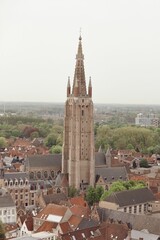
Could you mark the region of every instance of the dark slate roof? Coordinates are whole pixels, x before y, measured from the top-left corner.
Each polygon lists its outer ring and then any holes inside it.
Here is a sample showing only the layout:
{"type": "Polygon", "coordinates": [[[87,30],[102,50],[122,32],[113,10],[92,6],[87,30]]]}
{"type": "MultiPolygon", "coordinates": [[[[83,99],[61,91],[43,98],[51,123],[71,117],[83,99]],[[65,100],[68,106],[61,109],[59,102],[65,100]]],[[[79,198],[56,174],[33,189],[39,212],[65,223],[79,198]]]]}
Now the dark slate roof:
{"type": "Polygon", "coordinates": [[[10,207],[14,207],[15,205],[15,204],[10,194],[8,193],[4,193],[6,194],[0,195],[0,207],[3,208],[10,207]]]}
{"type": "Polygon", "coordinates": [[[121,207],[132,205],[134,205],[144,203],[145,203],[156,200],[153,194],[150,189],[146,188],[140,188],[142,189],[129,190],[117,192],[112,193],[111,195],[106,198],[106,201],[109,202],[113,202],[117,204],[121,207]]]}
{"type": "Polygon", "coordinates": [[[156,234],[160,235],[160,229],[159,225],[160,219],[151,215],[139,215],[131,214],[119,211],[109,209],[99,208],[97,210],[100,217],[101,221],[111,220],[116,222],[119,221],[123,223],[125,223],[130,227],[135,230],[142,231],[140,230],[146,229],[150,232],[148,233],[156,234]]]}
{"type": "Polygon", "coordinates": [[[51,167],[55,166],[60,169],[61,169],[62,155],[63,154],[51,154],[49,155],[36,155],[30,156],[26,159],[26,163],[25,163],[27,167],[31,168],[44,167],[51,167]]]}
{"type": "Polygon", "coordinates": [[[44,195],[43,198],[44,200],[46,205],[48,205],[50,203],[58,204],[62,201],[67,201],[68,200],[67,196],[63,193],[56,193],[58,194],[54,194],[44,195]]]}
{"type": "Polygon", "coordinates": [[[124,166],[122,167],[111,167],[107,168],[106,166],[106,168],[96,167],[95,172],[95,174],[101,176],[105,179],[106,179],[107,182],[113,182],[119,180],[126,180],[128,179],[128,175],[125,167],[124,166]]]}
{"type": "Polygon", "coordinates": [[[99,222],[95,221],[96,220],[86,218],[82,218],[82,220],[78,226],[77,229],[78,229],[82,230],[80,229],[92,228],[98,226],[99,226],[99,222]]]}
{"type": "Polygon", "coordinates": [[[10,179],[14,180],[15,179],[23,179],[23,180],[27,178],[28,178],[28,174],[25,172],[13,172],[9,173],[4,173],[4,179],[8,179],[6,180],[10,179]]]}
{"type": "Polygon", "coordinates": [[[104,165],[106,165],[106,158],[104,153],[102,152],[96,152],[95,155],[95,166],[104,165]]]}

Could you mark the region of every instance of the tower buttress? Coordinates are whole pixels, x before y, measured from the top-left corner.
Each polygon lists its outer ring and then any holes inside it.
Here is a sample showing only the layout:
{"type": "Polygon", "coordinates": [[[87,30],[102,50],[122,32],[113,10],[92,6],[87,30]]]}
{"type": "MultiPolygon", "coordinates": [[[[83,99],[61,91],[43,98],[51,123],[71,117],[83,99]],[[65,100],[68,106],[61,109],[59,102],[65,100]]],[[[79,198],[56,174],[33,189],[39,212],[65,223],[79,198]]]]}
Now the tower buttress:
{"type": "Polygon", "coordinates": [[[67,92],[67,97],[71,96],[70,95],[71,88],[70,83],[70,77],[68,77],[67,92]]]}
{"type": "Polygon", "coordinates": [[[92,89],[91,76],[89,80],[88,91],[88,96],[91,97],[92,97],[92,89]]]}

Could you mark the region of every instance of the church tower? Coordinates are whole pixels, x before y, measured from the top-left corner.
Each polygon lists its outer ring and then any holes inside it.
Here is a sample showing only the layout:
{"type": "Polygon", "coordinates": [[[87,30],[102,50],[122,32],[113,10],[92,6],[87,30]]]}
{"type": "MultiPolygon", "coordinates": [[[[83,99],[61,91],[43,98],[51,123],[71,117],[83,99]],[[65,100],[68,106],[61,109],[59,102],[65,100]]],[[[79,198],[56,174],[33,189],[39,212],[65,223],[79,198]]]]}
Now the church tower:
{"type": "Polygon", "coordinates": [[[78,189],[85,185],[90,185],[94,186],[95,180],[95,160],[94,137],[94,130],[93,113],[92,90],[91,77],[89,80],[88,89],[86,89],[86,85],[84,63],[84,57],[82,49],[82,39],[80,35],[79,40],[78,49],[76,57],[76,62],[73,83],[72,89],[70,83],[70,79],[68,79],[67,92],[67,99],[65,105],[64,130],[64,134],[62,160],[62,173],[68,173],[69,179],[69,186],[74,186],[78,189]]]}

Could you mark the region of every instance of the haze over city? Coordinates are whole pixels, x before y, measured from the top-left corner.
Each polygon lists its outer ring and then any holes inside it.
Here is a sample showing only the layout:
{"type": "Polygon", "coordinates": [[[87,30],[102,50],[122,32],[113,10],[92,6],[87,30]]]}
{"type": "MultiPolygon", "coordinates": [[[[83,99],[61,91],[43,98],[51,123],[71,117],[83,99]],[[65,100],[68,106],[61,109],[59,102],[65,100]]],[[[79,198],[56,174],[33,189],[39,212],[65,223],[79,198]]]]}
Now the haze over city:
{"type": "Polygon", "coordinates": [[[159,92],[160,84],[160,30],[159,26],[160,20],[160,0],[103,0],[99,1],[91,0],[70,0],[66,1],[60,0],[0,0],[0,76],[1,88],[0,101],[64,102],[66,99],[66,89],[68,76],[73,80],[75,60],[78,44],[78,40],[81,30],[83,50],[85,61],[86,82],[88,83],[89,78],[91,75],[93,88],[93,102],[98,103],[150,104],[160,104],[160,96],[159,92]]]}

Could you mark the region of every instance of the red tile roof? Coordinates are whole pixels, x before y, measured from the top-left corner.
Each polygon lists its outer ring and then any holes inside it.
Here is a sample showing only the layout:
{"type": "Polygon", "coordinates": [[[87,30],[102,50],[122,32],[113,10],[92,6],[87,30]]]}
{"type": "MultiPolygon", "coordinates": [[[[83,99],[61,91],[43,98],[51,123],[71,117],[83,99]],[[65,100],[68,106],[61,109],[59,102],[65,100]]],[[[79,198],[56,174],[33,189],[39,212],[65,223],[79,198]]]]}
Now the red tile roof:
{"type": "Polygon", "coordinates": [[[44,231],[48,232],[52,232],[54,228],[55,230],[56,228],[58,224],[59,223],[45,221],[36,231],[36,233],[39,232],[43,232],[44,231]]]}
{"type": "Polygon", "coordinates": [[[44,220],[46,220],[49,214],[60,216],[62,216],[62,218],[65,214],[68,208],[64,206],[53,204],[48,204],[41,212],[37,214],[35,218],[40,218],[44,220]]]}
{"type": "Polygon", "coordinates": [[[77,205],[85,207],[89,206],[88,205],[87,203],[82,196],[77,196],[79,197],[75,197],[68,200],[70,201],[71,205],[77,205]]]}

